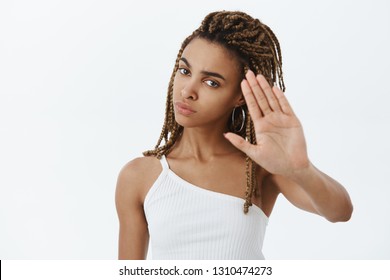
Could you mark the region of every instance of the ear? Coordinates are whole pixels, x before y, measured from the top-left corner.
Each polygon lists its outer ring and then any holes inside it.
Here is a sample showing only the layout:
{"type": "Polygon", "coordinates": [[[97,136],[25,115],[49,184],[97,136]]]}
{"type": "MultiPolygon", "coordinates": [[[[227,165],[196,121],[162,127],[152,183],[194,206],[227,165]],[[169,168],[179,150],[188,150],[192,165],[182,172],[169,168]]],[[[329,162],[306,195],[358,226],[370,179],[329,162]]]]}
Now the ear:
{"type": "Polygon", "coordinates": [[[243,105],[246,104],[245,98],[244,97],[241,91],[238,99],[236,102],[236,106],[238,107],[243,105]]]}

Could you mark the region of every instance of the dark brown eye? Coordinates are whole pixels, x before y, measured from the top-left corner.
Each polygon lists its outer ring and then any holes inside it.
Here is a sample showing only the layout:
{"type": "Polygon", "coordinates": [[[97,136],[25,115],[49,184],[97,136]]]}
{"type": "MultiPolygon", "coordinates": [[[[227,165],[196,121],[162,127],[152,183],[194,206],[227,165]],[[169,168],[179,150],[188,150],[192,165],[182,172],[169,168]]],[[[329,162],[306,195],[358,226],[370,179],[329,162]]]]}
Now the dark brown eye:
{"type": "Polygon", "coordinates": [[[219,87],[219,84],[216,82],[212,80],[209,80],[205,81],[207,85],[209,85],[211,87],[215,88],[219,87]]]}
{"type": "Polygon", "coordinates": [[[179,68],[178,70],[181,74],[186,75],[190,74],[189,73],[189,71],[187,69],[183,68],[179,68]]]}

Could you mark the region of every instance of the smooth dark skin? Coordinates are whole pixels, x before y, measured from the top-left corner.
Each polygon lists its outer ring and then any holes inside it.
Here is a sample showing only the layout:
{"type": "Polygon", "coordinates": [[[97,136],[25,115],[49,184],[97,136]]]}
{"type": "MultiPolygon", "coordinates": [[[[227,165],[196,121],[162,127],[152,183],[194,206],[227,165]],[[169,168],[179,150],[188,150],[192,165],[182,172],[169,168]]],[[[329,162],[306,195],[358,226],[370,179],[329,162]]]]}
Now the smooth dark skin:
{"type": "MultiPolygon", "coordinates": [[[[271,87],[262,75],[255,76],[250,70],[246,76],[246,80],[239,80],[238,62],[225,48],[202,39],[193,39],[184,50],[174,82],[174,102],[179,101],[188,105],[197,112],[189,116],[182,115],[175,110],[176,121],[184,127],[183,134],[167,157],[170,169],[183,179],[202,188],[238,197],[243,198],[246,186],[245,160],[246,154],[261,166],[257,175],[262,196],[253,198],[252,202],[263,210],[266,215],[270,216],[277,197],[281,193],[293,204],[302,209],[322,216],[332,222],[349,221],[353,208],[348,194],[342,185],[316,168],[310,161],[307,154],[306,145],[302,127],[282,91],[275,87],[271,87]],[[252,145],[233,133],[227,133],[227,123],[233,108],[246,103],[253,119],[256,133],[257,145],[252,145]]],[[[116,192],[116,205],[120,224],[118,259],[146,259],[149,237],[143,206],[145,196],[163,169],[158,159],[152,157],[135,158],[125,165],[119,173],[116,192]]]]}

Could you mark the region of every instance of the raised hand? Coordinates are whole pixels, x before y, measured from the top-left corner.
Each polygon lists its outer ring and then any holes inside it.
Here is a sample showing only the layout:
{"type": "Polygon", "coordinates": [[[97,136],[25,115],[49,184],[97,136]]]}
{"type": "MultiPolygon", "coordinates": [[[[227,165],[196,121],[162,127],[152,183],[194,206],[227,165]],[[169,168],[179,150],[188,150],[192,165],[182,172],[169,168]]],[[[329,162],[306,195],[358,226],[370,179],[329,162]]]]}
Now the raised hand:
{"type": "Polygon", "coordinates": [[[283,92],[275,86],[271,88],[264,76],[260,75],[256,77],[252,71],[248,71],[245,78],[241,84],[242,91],[248,107],[248,109],[253,121],[256,135],[257,144],[253,145],[246,141],[241,137],[233,133],[228,133],[224,135],[233,145],[248,155],[253,160],[269,172],[273,174],[288,176],[306,168],[309,164],[309,160],[307,154],[306,144],[301,124],[292,109],[283,92]]]}

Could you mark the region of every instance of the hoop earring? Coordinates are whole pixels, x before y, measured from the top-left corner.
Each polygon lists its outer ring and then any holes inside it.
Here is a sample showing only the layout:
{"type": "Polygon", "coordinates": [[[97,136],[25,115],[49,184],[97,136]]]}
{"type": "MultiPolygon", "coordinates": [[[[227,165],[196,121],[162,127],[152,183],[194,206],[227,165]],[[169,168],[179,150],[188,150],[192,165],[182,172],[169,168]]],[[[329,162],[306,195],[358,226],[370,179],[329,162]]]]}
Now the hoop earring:
{"type": "MultiPolygon", "coordinates": [[[[238,133],[242,131],[243,128],[245,123],[246,117],[245,111],[241,105],[239,108],[241,109],[242,117],[242,122],[239,130],[238,131],[234,131],[234,132],[238,133]]],[[[235,111],[238,107],[236,107],[233,109],[232,116],[232,124],[233,130],[234,130],[235,124],[235,111]]]]}

